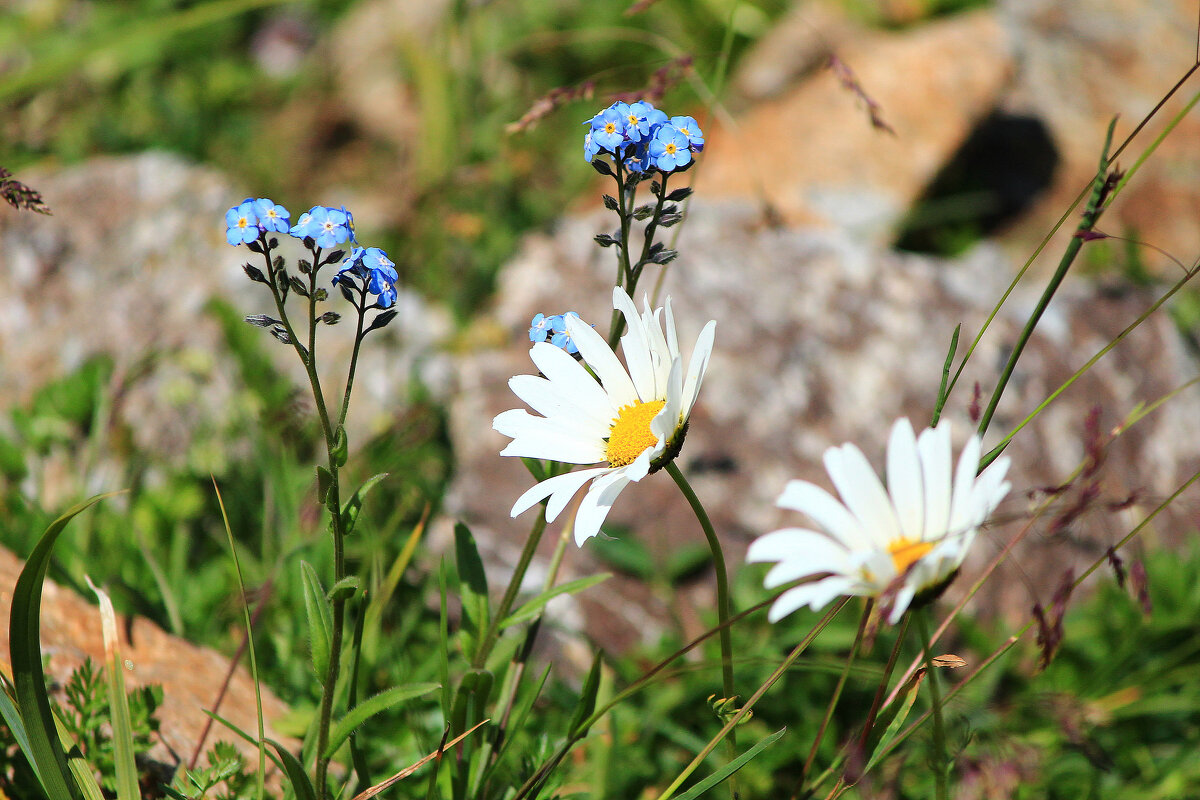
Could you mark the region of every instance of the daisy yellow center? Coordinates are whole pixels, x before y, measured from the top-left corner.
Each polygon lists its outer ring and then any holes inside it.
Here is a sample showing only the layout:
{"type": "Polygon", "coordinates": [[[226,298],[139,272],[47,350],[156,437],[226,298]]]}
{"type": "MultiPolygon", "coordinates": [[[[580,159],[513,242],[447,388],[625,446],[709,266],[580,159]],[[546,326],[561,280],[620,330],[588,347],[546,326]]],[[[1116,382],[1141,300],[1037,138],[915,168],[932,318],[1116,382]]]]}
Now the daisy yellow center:
{"type": "Polygon", "coordinates": [[[917,541],[902,537],[889,543],[888,550],[893,560],[897,575],[902,575],[916,562],[926,555],[933,547],[933,542],[917,541]]]}
{"type": "Polygon", "coordinates": [[[662,399],[648,402],[640,402],[622,407],[612,424],[606,450],[606,459],[612,467],[622,467],[634,462],[642,452],[656,444],[657,438],[650,428],[650,424],[655,416],[666,404],[662,399]]]}

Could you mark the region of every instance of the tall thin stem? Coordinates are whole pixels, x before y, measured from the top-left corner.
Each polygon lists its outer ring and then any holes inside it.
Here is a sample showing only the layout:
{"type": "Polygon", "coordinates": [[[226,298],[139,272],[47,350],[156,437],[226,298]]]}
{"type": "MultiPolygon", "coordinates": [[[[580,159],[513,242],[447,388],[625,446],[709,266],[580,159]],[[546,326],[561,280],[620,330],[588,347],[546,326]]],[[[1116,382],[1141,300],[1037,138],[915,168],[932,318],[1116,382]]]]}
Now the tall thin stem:
{"type": "Polygon", "coordinates": [[[721,625],[720,642],[722,657],[722,685],[725,698],[730,698],[734,696],[732,657],[732,647],[730,627],[726,624],[731,614],[731,608],[726,565],[723,551],[710,519],[701,503],[687,480],[674,462],[669,462],[665,468],[677,484],[692,508],[703,530],[711,552],[717,584],[718,620],[721,625]]]}

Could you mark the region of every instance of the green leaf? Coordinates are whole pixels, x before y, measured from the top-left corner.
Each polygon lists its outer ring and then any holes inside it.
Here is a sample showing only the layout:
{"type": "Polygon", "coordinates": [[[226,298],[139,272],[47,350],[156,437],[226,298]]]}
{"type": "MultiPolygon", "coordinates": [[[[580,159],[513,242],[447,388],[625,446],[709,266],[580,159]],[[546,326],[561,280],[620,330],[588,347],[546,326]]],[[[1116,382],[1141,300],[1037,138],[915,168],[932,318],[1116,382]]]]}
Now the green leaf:
{"type": "Polygon", "coordinates": [[[455,542],[456,558],[459,577],[462,607],[468,624],[464,626],[473,634],[477,645],[489,625],[489,609],[487,585],[483,564],[471,532],[465,525],[460,522],[455,525],[455,542]]]}
{"type": "Polygon", "coordinates": [[[877,719],[868,742],[867,752],[870,756],[862,774],[869,772],[877,763],[877,756],[899,733],[916,700],[920,686],[925,676],[926,669],[920,668],[908,680],[890,707],[882,711],[877,719]],[[887,723],[882,735],[875,734],[887,723]]]}
{"type": "Polygon", "coordinates": [[[448,623],[447,593],[447,567],[444,557],[439,563],[439,646],[437,652],[439,678],[443,687],[441,699],[443,718],[448,719],[451,712],[453,696],[449,675],[449,655],[450,649],[448,623]]]}
{"type": "Polygon", "coordinates": [[[355,575],[351,575],[343,578],[334,585],[329,591],[327,595],[329,602],[335,602],[339,600],[345,600],[354,596],[358,591],[360,584],[359,577],[355,575]]]}
{"type": "Polygon", "coordinates": [[[81,794],[60,741],[46,690],[40,643],[40,603],[43,583],[55,542],[70,520],[93,504],[116,493],[95,496],[73,507],[53,522],[42,535],[21,572],[13,589],[10,616],[10,655],[16,703],[23,721],[33,763],[48,796],[57,800],[80,800],[81,794]]]}
{"type": "Polygon", "coordinates": [[[104,669],[109,696],[116,793],[119,800],[140,800],[141,794],[138,782],[138,774],[135,762],[133,734],[127,695],[124,682],[124,665],[120,654],[116,615],[110,598],[103,590],[94,585],[89,577],[85,576],[88,585],[98,598],[105,655],[104,669]]]}
{"type": "Polygon", "coordinates": [[[494,682],[494,675],[488,670],[473,669],[465,673],[456,692],[450,717],[451,733],[460,733],[469,729],[484,718],[487,705],[494,682]]]}
{"type": "Polygon", "coordinates": [[[326,758],[331,758],[356,728],[372,716],[410,699],[422,696],[441,688],[441,684],[431,683],[417,683],[393,687],[367,699],[358,705],[337,722],[330,734],[329,742],[326,752],[326,758]]]}
{"type": "Polygon", "coordinates": [[[335,467],[339,468],[345,465],[348,459],[348,441],[344,426],[339,426],[335,434],[333,446],[330,452],[332,462],[335,467]]]}
{"type": "Polygon", "coordinates": [[[275,740],[268,738],[264,741],[274,748],[278,756],[278,760],[282,765],[283,770],[291,784],[297,800],[316,800],[316,794],[312,784],[299,760],[289,751],[275,740]]]}
{"type": "Polygon", "coordinates": [[[312,663],[318,679],[324,681],[330,663],[332,631],[332,612],[325,598],[325,593],[315,570],[305,561],[300,562],[304,592],[305,605],[312,651],[312,663]]]}
{"type": "Polygon", "coordinates": [[[612,577],[610,572],[596,575],[575,580],[555,587],[541,594],[524,604],[502,621],[499,625],[500,630],[520,623],[532,618],[541,612],[550,600],[562,594],[573,594],[598,584],[612,577]]]}
{"type": "Polygon", "coordinates": [[[320,504],[325,504],[327,500],[329,490],[332,484],[332,473],[325,467],[318,465],[316,468],[317,472],[318,490],[318,500],[320,504]]]}
{"type": "Polygon", "coordinates": [[[580,699],[568,725],[568,736],[573,739],[583,735],[587,731],[580,726],[594,713],[599,686],[603,651],[597,651],[588,675],[583,686],[580,699]]]}
{"type": "Polygon", "coordinates": [[[23,721],[11,695],[12,687],[1,671],[0,673],[0,681],[3,685],[0,691],[0,716],[12,733],[17,744],[33,769],[39,783],[44,783],[38,771],[37,765],[32,756],[32,751],[23,721]]]}
{"type": "Polygon", "coordinates": [[[677,800],[693,800],[734,774],[763,750],[775,742],[786,732],[786,727],[764,738],[744,753],[689,789],[689,790],[678,796],[677,800]]]}
{"type": "Polygon", "coordinates": [[[344,535],[349,535],[353,530],[362,507],[363,501],[368,492],[382,480],[387,477],[390,473],[379,473],[366,480],[345,505],[342,511],[342,530],[344,535]]]}

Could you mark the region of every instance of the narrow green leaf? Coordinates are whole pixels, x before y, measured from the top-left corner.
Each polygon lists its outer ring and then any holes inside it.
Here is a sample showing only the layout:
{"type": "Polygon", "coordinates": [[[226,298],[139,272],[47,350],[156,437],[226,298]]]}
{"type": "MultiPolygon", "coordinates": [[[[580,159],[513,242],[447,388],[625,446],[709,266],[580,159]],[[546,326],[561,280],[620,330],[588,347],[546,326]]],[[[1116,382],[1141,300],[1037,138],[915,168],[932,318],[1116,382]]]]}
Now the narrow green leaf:
{"type": "Polygon", "coordinates": [[[443,719],[449,719],[451,714],[453,698],[453,692],[449,677],[449,655],[450,649],[448,623],[446,563],[444,557],[439,563],[439,646],[437,651],[439,676],[443,689],[441,695],[443,719]]]}
{"type": "Polygon", "coordinates": [[[600,583],[610,578],[612,573],[602,573],[595,575],[575,580],[555,587],[541,594],[522,605],[499,624],[499,628],[503,629],[520,623],[532,618],[541,612],[550,600],[560,595],[577,593],[600,583]]]}
{"type": "Polygon", "coordinates": [[[328,747],[326,751],[326,758],[331,758],[356,728],[372,716],[408,700],[422,696],[441,688],[441,684],[431,683],[416,683],[393,687],[369,698],[360,703],[340,720],[336,724],[331,732],[328,747]]]}
{"type": "Polygon", "coordinates": [[[141,795],[135,761],[132,725],[124,679],[124,666],[119,647],[116,616],[110,597],[85,576],[88,585],[98,598],[105,655],[104,669],[109,695],[116,792],[119,800],[140,800],[141,795]]]}
{"type": "Polygon", "coordinates": [[[489,626],[489,608],[487,583],[483,565],[473,537],[468,527],[460,522],[455,525],[455,546],[457,566],[460,582],[461,602],[467,622],[465,627],[474,635],[476,646],[489,626]]]}
{"type": "Polygon", "coordinates": [[[360,583],[358,576],[352,575],[343,578],[332,587],[327,594],[327,597],[330,602],[349,599],[355,595],[359,589],[360,583]]]}
{"type": "Polygon", "coordinates": [[[786,727],[764,738],[744,753],[689,789],[689,790],[678,796],[677,800],[693,800],[730,777],[767,747],[774,743],[786,732],[786,727]]]}
{"type": "Polygon", "coordinates": [[[37,765],[31,756],[32,750],[25,729],[23,721],[12,697],[13,690],[11,684],[4,675],[0,672],[0,682],[2,686],[0,693],[0,716],[12,733],[19,747],[33,769],[39,783],[44,783],[38,771],[37,765]]]}
{"type": "Polygon", "coordinates": [[[332,474],[329,469],[318,464],[316,468],[317,473],[318,489],[318,502],[325,505],[327,499],[329,490],[332,484],[332,474]]]}
{"type": "Polygon", "coordinates": [[[603,651],[597,651],[588,675],[583,686],[580,699],[568,725],[568,736],[573,739],[585,733],[581,726],[593,713],[599,688],[603,651]]]}
{"type": "Polygon", "coordinates": [[[278,756],[277,763],[281,763],[283,771],[290,782],[297,800],[316,800],[316,795],[313,785],[299,760],[288,750],[277,741],[268,738],[264,741],[274,748],[278,756]]]}
{"type": "Polygon", "coordinates": [[[345,505],[342,511],[342,529],[344,534],[348,535],[353,531],[362,507],[363,501],[368,492],[382,480],[387,477],[389,473],[379,473],[366,480],[345,505]]]}
{"type": "Polygon", "coordinates": [[[877,754],[881,753],[900,731],[914,704],[921,684],[925,676],[925,669],[921,668],[910,678],[890,707],[880,714],[868,745],[869,760],[862,774],[870,771],[876,764],[878,760],[877,754]],[[886,721],[886,729],[877,737],[875,733],[886,721]]]}
{"type": "Polygon", "coordinates": [[[57,800],[80,800],[81,794],[61,743],[50,706],[42,668],[40,640],[40,603],[43,583],[55,542],[71,519],[95,503],[116,493],[95,496],[71,508],[51,524],[42,535],[21,572],[13,589],[10,616],[10,655],[16,703],[25,727],[33,763],[48,796],[57,800]]]}
{"type": "Polygon", "coordinates": [[[314,569],[305,561],[300,562],[304,590],[305,605],[312,651],[312,663],[318,679],[324,681],[330,663],[332,631],[332,612],[326,599],[324,590],[314,569]]]}

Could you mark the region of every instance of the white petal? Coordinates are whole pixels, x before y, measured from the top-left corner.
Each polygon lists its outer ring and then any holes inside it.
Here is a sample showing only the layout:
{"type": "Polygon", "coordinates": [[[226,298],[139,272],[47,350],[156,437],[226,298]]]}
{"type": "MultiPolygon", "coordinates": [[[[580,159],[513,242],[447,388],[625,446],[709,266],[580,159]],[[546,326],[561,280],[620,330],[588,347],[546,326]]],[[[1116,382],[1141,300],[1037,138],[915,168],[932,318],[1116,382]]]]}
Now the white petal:
{"type": "Polygon", "coordinates": [[[958,462],[954,479],[948,533],[952,535],[961,533],[974,528],[982,521],[981,510],[971,502],[980,458],[981,442],[978,435],[972,435],[965,445],[958,462]]]}
{"type": "Polygon", "coordinates": [[[798,560],[807,561],[835,551],[838,559],[845,562],[846,548],[820,532],[802,528],[785,528],[762,535],[753,541],[747,551],[746,560],[749,563],[798,560]]]}
{"type": "MultiPolygon", "coordinates": [[[[613,414],[608,408],[607,396],[602,393],[603,405],[599,408],[588,408],[586,403],[579,402],[583,398],[562,391],[563,387],[545,378],[532,375],[519,375],[509,379],[509,386],[518,397],[536,411],[547,417],[553,417],[570,420],[580,428],[579,433],[601,439],[606,439],[611,429],[613,414]],[[599,417],[596,412],[603,413],[599,417]]],[[[598,390],[599,385],[592,381],[598,390]]]]}
{"type": "Polygon", "coordinates": [[[871,547],[871,540],[862,528],[861,522],[850,513],[848,509],[822,488],[806,481],[794,480],[788,483],[777,502],[779,506],[804,513],[826,532],[842,542],[851,550],[859,550],[871,547]]]}
{"type": "Polygon", "coordinates": [[[891,502],[878,477],[861,451],[854,444],[847,444],[839,448],[831,448],[826,451],[824,459],[825,466],[847,509],[860,520],[864,529],[876,546],[886,547],[888,543],[900,537],[900,530],[891,502]]]}
{"type": "Polygon", "coordinates": [[[907,539],[921,541],[924,522],[924,492],[921,467],[916,445],[916,437],[909,419],[902,418],[897,420],[893,426],[887,450],[887,489],[893,503],[902,533],[907,539]]]}
{"type": "Polygon", "coordinates": [[[535,344],[531,352],[531,358],[538,368],[551,382],[559,396],[577,406],[598,421],[610,422],[619,407],[587,369],[574,358],[559,347],[544,342],[535,344]]]}
{"type": "Polygon", "coordinates": [[[582,546],[586,540],[596,535],[618,495],[630,481],[623,470],[618,469],[596,479],[581,503],[575,521],[574,535],[577,545],[582,546]]]}
{"type": "Polygon", "coordinates": [[[950,426],[948,422],[944,422],[936,428],[923,431],[918,439],[917,446],[921,461],[925,494],[925,524],[922,539],[927,540],[942,536],[946,532],[949,519],[951,496],[951,451],[950,426]]]}
{"type": "Polygon", "coordinates": [[[816,610],[822,607],[839,595],[849,593],[853,582],[841,576],[832,576],[825,579],[802,585],[789,590],[780,595],[769,611],[768,618],[769,622],[775,622],[793,612],[802,606],[807,605],[816,610]]]}
{"type": "Polygon", "coordinates": [[[656,389],[659,393],[664,391],[674,357],[670,351],[662,331],[662,308],[651,311],[649,305],[649,299],[647,295],[644,299],[645,311],[643,317],[649,350],[655,373],[656,389]]]}
{"type": "Polygon", "coordinates": [[[911,603],[916,593],[913,587],[906,585],[899,589],[894,600],[893,608],[888,620],[890,624],[896,624],[907,609],[911,603]]]}
{"type": "Polygon", "coordinates": [[[682,392],[681,362],[677,360],[671,370],[666,382],[665,402],[663,407],[651,421],[650,428],[652,432],[664,446],[670,440],[681,425],[681,405],[680,396],[682,392]]]}
{"type": "Polygon", "coordinates": [[[630,376],[641,400],[645,402],[656,399],[655,374],[643,319],[638,313],[631,299],[620,287],[614,287],[613,296],[613,306],[625,316],[627,333],[621,337],[621,345],[630,376]]]}
{"type": "MultiPolygon", "coordinates": [[[[791,547],[802,547],[801,552],[781,561],[764,577],[764,587],[768,589],[774,588],[801,578],[824,573],[833,573],[845,576],[848,570],[849,562],[846,551],[827,537],[816,532],[797,529],[778,533],[792,533],[799,541],[791,547]]],[[[775,546],[784,547],[786,543],[775,546]]]]}
{"type": "Polygon", "coordinates": [[[532,361],[562,395],[572,398],[574,402],[588,409],[590,414],[599,418],[612,418],[619,407],[597,380],[581,363],[562,349],[547,342],[542,342],[534,345],[530,353],[532,361]]]}
{"type": "Polygon", "coordinates": [[[605,442],[594,437],[583,435],[559,419],[549,419],[531,415],[523,409],[514,409],[502,413],[493,420],[493,428],[504,435],[512,437],[513,441],[501,451],[501,455],[548,459],[570,463],[591,464],[606,460],[605,442]]]}
{"type": "Polygon", "coordinates": [[[716,322],[710,320],[704,327],[699,335],[693,348],[683,389],[683,414],[688,416],[697,398],[707,368],[714,343],[715,329],[716,322]]]}
{"type": "Polygon", "coordinates": [[[679,357],[680,353],[675,322],[671,304],[671,297],[668,295],[665,300],[664,305],[664,315],[665,335],[667,351],[672,359],[679,357]]]}
{"type": "Polygon", "coordinates": [[[552,522],[570,499],[586,481],[610,471],[608,467],[575,471],[547,479],[535,485],[522,494],[514,504],[509,516],[515,517],[527,510],[548,497],[552,498],[547,509],[547,521],[552,522]]]}
{"type": "Polygon", "coordinates": [[[639,398],[633,382],[615,354],[604,339],[589,325],[571,314],[564,317],[570,334],[584,360],[595,372],[602,384],[614,409],[635,403],[639,398]]]}

